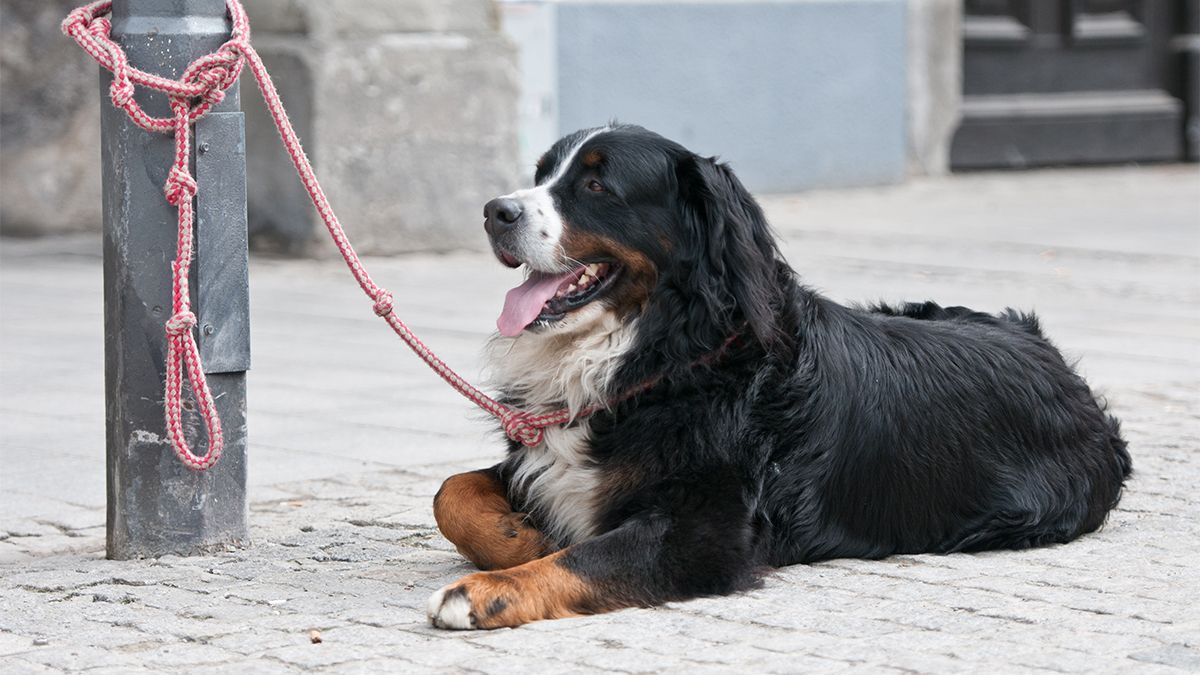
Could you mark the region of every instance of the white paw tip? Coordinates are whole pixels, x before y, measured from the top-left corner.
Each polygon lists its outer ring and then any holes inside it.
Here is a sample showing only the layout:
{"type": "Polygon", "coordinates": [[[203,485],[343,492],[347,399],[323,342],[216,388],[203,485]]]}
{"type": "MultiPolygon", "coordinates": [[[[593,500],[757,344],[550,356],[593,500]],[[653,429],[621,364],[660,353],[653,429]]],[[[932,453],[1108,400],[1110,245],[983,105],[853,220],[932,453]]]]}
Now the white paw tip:
{"type": "Polygon", "coordinates": [[[427,615],[430,622],[433,626],[445,629],[464,630],[475,629],[475,624],[471,612],[471,606],[465,591],[446,594],[452,585],[448,585],[438,590],[430,597],[427,607],[427,615]]]}

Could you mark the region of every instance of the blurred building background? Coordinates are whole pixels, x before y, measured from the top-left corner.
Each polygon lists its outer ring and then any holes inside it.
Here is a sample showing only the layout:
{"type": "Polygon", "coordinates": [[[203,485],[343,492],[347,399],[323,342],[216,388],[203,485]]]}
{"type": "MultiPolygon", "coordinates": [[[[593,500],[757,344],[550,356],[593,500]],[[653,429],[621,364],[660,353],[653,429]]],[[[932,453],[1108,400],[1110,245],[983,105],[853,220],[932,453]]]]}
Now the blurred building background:
{"type": "MultiPolygon", "coordinates": [[[[1200,155],[1200,0],[560,0],[245,0],[260,49],[343,222],[361,251],[378,254],[480,247],[480,205],[528,180],[536,157],[563,133],[613,120],[642,124],[692,148],[730,161],[751,188],[762,193],[889,183],[950,171],[1107,163],[1195,161],[1200,155]]],[[[57,30],[62,17],[81,0],[0,0],[0,234],[23,236],[99,230],[98,89],[94,64],[57,30]]],[[[243,82],[247,124],[251,237],[256,249],[318,255],[328,247],[249,80],[243,82]]]]}

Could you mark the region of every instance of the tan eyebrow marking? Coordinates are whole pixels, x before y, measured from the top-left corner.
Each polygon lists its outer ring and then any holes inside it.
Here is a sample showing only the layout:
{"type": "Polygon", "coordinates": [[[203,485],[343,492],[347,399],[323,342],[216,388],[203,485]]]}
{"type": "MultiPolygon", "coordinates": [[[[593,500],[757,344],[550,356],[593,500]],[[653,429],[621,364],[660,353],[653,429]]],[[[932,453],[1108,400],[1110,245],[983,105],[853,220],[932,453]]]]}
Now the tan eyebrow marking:
{"type": "Polygon", "coordinates": [[[594,168],[600,165],[603,161],[603,155],[597,150],[590,150],[583,158],[583,164],[590,168],[594,168]]]}

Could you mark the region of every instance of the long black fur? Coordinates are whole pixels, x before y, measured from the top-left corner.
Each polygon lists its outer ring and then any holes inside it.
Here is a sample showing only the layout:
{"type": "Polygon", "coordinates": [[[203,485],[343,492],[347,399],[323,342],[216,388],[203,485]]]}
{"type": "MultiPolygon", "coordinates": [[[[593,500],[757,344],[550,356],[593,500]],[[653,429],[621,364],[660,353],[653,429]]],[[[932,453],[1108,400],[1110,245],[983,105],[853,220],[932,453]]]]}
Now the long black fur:
{"type": "MultiPolygon", "coordinates": [[[[566,222],[642,252],[654,261],[659,278],[638,323],[638,343],[620,374],[615,391],[664,373],[665,379],[648,392],[594,417],[589,455],[608,490],[600,510],[600,535],[569,547],[564,564],[605,591],[604,606],[640,605],[746,588],[760,568],[844,557],[879,558],[893,554],[1016,549],[1065,542],[1097,529],[1117,503],[1132,466],[1117,423],[1044,335],[1035,316],[1008,310],[998,315],[927,303],[844,307],[801,285],[779,253],[762,211],[727,166],[638,127],[622,126],[598,136],[587,144],[606,158],[600,172],[610,194],[600,201],[565,184],[554,195],[566,222]],[[733,335],[739,336],[715,361],[697,363],[733,335]]],[[[513,493],[514,508],[536,512],[538,506],[513,493]]],[[[507,475],[521,453],[516,444],[500,475],[507,475]]]]}

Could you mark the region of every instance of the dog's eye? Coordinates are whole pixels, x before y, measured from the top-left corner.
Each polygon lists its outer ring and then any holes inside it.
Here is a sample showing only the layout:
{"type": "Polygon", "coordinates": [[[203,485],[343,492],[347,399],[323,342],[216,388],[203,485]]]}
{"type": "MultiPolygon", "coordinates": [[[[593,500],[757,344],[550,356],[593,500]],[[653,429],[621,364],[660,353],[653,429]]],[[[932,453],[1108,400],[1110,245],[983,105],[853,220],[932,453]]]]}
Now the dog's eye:
{"type": "Polygon", "coordinates": [[[593,179],[587,183],[587,189],[593,192],[604,192],[605,190],[604,186],[598,181],[593,179]]]}

